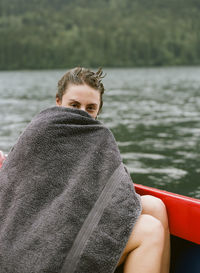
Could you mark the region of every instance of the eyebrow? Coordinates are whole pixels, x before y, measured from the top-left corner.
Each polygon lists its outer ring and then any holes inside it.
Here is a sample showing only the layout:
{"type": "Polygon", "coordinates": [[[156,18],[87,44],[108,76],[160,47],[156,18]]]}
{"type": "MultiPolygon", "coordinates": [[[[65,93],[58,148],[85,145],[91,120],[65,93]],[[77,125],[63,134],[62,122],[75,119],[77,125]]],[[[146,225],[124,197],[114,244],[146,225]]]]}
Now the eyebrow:
{"type": "MultiPolygon", "coordinates": [[[[73,102],[80,104],[80,102],[74,99],[71,99],[68,101],[73,102]]],[[[86,105],[91,106],[96,106],[97,108],[98,104],[94,103],[90,103],[86,105]]]]}
{"type": "Polygon", "coordinates": [[[87,105],[89,106],[99,106],[95,103],[91,103],[89,104],[87,105]]]}
{"type": "Polygon", "coordinates": [[[80,104],[80,102],[75,100],[76,99],[71,99],[68,101],[73,102],[80,104]]]}

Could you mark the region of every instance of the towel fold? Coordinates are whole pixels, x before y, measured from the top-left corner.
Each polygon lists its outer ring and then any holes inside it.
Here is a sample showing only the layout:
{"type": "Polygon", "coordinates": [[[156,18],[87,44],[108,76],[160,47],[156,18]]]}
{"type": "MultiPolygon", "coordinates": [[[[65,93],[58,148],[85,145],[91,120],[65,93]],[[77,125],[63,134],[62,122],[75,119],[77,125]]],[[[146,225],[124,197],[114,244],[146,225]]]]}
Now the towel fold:
{"type": "Polygon", "coordinates": [[[135,223],[141,212],[140,196],[136,193],[130,176],[125,169],[117,146],[111,131],[84,111],[62,107],[51,107],[39,113],[26,128],[8,155],[0,171],[0,273],[7,273],[94,273],[110,273],[114,272],[135,223]]]}

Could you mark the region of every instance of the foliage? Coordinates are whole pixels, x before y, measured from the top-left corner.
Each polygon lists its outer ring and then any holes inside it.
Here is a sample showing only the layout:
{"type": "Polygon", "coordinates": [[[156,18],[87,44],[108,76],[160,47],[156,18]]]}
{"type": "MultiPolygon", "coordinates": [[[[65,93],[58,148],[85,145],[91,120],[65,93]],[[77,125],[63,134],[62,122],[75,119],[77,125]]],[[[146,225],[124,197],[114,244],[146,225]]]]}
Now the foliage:
{"type": "Polygon", "coordinates": [[[99,67],[97,66],[112,67],[152,66],[171,65],[193,65],[200,64],[200,21],[199,17],[200,7],[200,0],[170,0],[166,1],[160,0],[92,0],[1,0],[0,7],[0,69],[24,69],[63,68],[81,65],[82,66],[99,67]]]}

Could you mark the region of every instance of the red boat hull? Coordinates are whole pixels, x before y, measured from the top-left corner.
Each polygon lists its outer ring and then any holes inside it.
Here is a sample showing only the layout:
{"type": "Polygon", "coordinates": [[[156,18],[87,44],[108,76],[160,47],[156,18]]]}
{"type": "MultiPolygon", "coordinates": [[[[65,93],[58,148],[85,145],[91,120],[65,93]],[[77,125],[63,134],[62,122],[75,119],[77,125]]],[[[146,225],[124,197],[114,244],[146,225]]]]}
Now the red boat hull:
{"type": "Polygon", "coordinates": [[[170,233],[181,238],[195,243],[200,245],[200,200],[188,197],[157,189],[141,185],[135,184],[135,188],[137,192],[141,195],[152,195],[162,199],[166,206],[168,214],[169,221],[170,233]]]}
{"type": "MultiPolygon", "coordinates": [[[[168,214],[169,224],[171,236],[171,260],[170,273],[200,273],[200,200],[188,197],[157,189],[135,184],[135,188],[137,192],[141,195],[152,195],[161,199],[162,199],[166,206],[168,214]]],[[[122,268],[115,271],[119,273],[123,272],[122,268]]]]}

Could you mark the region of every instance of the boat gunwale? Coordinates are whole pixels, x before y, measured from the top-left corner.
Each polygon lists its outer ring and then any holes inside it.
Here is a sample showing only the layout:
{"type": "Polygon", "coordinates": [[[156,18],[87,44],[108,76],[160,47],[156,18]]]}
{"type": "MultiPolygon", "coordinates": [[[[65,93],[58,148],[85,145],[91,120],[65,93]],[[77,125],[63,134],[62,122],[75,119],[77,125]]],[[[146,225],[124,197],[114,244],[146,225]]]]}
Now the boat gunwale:
{"type": "Polygon", "coordinates": [[[200,218],[200,200],[195,198],[189,197],[182,195],[155,188],[150,187],[138,184],[134,184],[136,192],[142,195],[152,195],[161,199],[165,204],[167,210],[169,222],[169,226],[171,235],[173,235],[200,245],[200,236],[199,232],[200,228],[200,221],[198,221],[200,218]]]}

